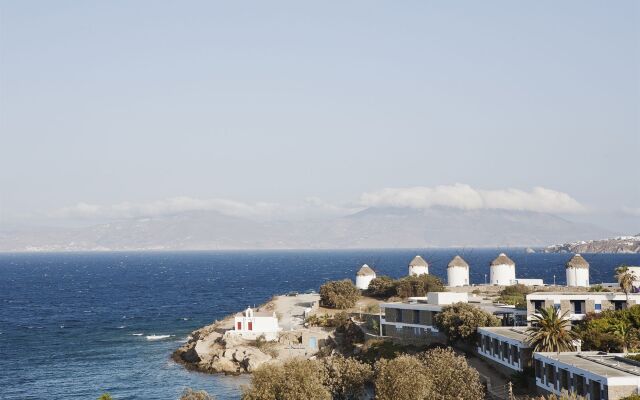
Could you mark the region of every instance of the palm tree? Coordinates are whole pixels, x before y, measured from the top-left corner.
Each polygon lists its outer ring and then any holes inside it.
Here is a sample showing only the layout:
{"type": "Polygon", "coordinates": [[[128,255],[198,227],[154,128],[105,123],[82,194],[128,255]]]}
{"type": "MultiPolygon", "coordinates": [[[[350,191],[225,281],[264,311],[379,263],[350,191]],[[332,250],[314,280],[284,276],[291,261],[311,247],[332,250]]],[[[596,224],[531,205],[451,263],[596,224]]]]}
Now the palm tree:
{"type": "Polygon", "coordinates": [[[628,306],[628,298],[629,292],[633,289],[633,285],[635,278],[634,273],[630,272],[628,266],[622,265],[616,269],[616,274],[615,276],[621,288],[626,296],[626,301],[628,306]]]}
{"type": "Polygon", "coordinates": [[[623,353],[627,353],[630,342],[635,333],[630,323],[625,321],[621,321],[610,327],[608,332],[620,337],[622,339],[623,347],[623,353]]]}
{"type": "Polygon", "coordinates": [[[543,352],[553,352],[570,351],[574,349],[573,341],[577,339],[577,334],[571,330],[571,322],[566,316],[568,312],[560,315],[558,310],[553,307],[548,307],[539,310],[539,314],[534,314],[531,327],[527,328],[528,342],[534,349],[534,351],[543,352]]]}

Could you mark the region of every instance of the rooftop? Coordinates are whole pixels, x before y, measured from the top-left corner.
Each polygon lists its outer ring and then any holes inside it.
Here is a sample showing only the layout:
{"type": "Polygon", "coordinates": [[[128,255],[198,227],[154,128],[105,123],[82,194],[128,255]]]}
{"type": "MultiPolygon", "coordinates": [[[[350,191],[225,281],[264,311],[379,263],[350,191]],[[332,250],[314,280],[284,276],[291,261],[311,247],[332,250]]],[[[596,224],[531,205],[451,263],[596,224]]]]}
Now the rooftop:
{"type": "Polygon", "coordinates": [[[543,352],[538,354],[547,358],[561,362],[590,373],[605,377],[640,377],[640,363],[624,358],[624,354],[618,353],[590,352],[565,352],[561,353],[551,352],[543,352]]]}
{"type": "Polygon", "coordinates": [[[467,262],[461,257],[457,254],[450,262],[448,265],[449,268],[455,267],[459,267],[468,268],[469,266],[467,262]]]}
{"type": "Polygon", "coordinates": [[[584,268],[588,269],[589,267],[589,263],[579,254],[575,254],[566,264],[566,268],[584,268]]]}
{"type": "Polygon", "coordinates": [[[420,255],[416,255],[413,259],[409,264],[409,266],[422,266],[427,267],[428,265],[428,264],[420,255]]]}
{"type": "Polygon", "coordinates": [[[491,266],[498,265],[514,265],[515,267],[515,262],[508,257],[505,253],[500,253],[498,257],[491,262],[491,266]]]}
{"type": "Polygon", "coordinates": [[[359,270],[356,274],[358,276],[374,276],[376,275],[374,270],[370,268],[367,264],[364,264],[359,270]]]}
{"type": "Polygon", "coordinates": [[[524,342],[528,339],[528,335],[526,333],[526,327],[480,327],[479,330],[488,332],[508,338],[524,342]]]}

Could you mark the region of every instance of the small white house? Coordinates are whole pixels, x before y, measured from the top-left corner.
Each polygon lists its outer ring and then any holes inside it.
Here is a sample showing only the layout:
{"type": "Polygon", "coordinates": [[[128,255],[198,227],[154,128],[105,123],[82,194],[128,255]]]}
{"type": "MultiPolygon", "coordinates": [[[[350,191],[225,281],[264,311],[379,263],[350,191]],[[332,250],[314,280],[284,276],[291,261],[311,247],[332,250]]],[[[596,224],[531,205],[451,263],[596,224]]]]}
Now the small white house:
{"type": "Polygon", "coordinates": [[[374,270],[370,268],[367,264],[364,264],[356,274],[356,287],[361,290],[365,290],[368,289],[370,283],[375,277],[376,279],[376,274],[374,270]]]}
{"type": "Polygon", "coordinates": [[[243,312],[235,316],[234,330],[228,333],[239,336],[245,339],[254,340],[263,335],[267,341],[273,341],[278,339],[278,333],[281,329],[279,326],[277,317],[275,312],[256,312],[249,307],[243,312]]]}
{"type": "Polygon", "coordinates": [[[508,257],[505,253],[500,253],[498,257],[491,262],[490,269],[490,285],[513,285],[516,279],[515,268],[515,262],[508,257]]]}
{"type": "Polygon", "coordinates": [[[572,287],[589,287],[589,263],[579,254],[575,254],[566,264],[566,276],[567,286],[572,287]]]}
{"type": "Polygon", "coordinates": [[[449,262],[447,269],[447,278],[448,286],[452,287],[465,286],[469,285],[469,266],[463,258],[457,255],[449,262]]]}
{"type": "Polygon", "coordinates": [[[413,259],[409,264],[408,271],[409,275],[423,275],[429,273],[428,264],[420,255],[416,255],[413,259]]]}

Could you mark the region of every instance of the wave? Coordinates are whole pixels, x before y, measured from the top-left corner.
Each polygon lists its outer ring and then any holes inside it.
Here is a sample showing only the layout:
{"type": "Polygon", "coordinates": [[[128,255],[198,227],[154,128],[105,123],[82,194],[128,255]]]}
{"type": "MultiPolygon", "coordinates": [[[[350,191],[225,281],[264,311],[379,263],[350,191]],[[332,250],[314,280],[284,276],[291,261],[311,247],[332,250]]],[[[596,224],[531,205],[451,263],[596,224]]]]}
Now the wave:
{"type": "Polygon", "coordinates": [[[146,339],[152,341],[157,340],[161,340],[169,338],[175,335],[148,335],[147,334],[146,339]]]}
{"type": "Polygon", "coordinates": [[[133,336],[141,336],[144,334],[142,333],[132,333],[133,336]]]}

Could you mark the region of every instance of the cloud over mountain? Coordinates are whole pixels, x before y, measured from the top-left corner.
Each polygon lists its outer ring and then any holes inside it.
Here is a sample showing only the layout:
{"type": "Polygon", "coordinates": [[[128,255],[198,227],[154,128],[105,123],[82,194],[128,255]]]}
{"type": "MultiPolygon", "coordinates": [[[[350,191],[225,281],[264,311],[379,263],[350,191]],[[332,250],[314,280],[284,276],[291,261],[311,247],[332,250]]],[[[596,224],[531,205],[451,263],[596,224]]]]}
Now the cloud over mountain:
{"type": "Polygon", "coordinates": [[[585,212],[587,208],[569,195],[565,193],[541,187],[535,187],[530,191],[515,189],[485,190],[477,189],[465,184],[457,184],[432,187],[387,188],[363,194],[360,200],[362,205],[370,207],[405,207],[419,209],[424,209],[436,206],[443,206],[467,210],[495,209],[557,213],[578,213],[585,212]]]}

